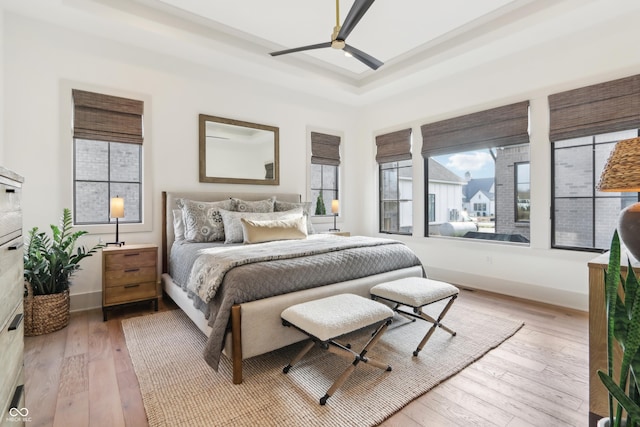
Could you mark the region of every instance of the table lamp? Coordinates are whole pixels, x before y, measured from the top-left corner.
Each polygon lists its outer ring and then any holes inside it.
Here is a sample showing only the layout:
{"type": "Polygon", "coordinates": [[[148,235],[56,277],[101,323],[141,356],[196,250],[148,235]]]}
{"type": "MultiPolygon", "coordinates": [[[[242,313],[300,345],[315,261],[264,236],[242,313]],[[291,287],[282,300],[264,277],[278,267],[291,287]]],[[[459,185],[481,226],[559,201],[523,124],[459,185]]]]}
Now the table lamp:
{"type": "Polygon", "coordinates": [[[124,218],[124,199],[118,196],[111,198],[110,205],[110,218],[116,218],[116,233],[115,242],[106,243],[108,245],[123,246],[124,242],[119,242],[119,218],[124,218]]]}
{"type": "MultiPolygon", "coordinates": [[[[640,138],[618,141],[604,167],[597,189],[604,192],[640,192],[640,138]]],[[[636,260],[640,261],[640,202],[636,202],[622,210],[618,224],[618,233],[627,250],[636,260]]]]}
{"type": "Polygon", "coordinates": [[[328,231],[340,231],[340,230],[336,228],[336,219],[338,215],[339,211],[339,200],[335,199],[333,199],[331,205],[331,210],[334,216],[334,224],[333,228],[328,231]]]}

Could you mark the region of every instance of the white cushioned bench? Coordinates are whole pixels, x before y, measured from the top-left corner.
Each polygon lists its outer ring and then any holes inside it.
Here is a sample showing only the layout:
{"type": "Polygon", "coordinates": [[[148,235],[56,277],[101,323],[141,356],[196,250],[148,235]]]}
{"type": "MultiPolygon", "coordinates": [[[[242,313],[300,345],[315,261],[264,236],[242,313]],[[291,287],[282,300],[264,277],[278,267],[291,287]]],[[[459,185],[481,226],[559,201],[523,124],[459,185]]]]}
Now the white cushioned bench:
{"type": "Polygon", "coordinates": [[[458,288],[448,283],[424,278],[412,277],[395,280],[373,286],[370,292],[373,299],[385,300],[395,304],[393,310],[404,316],[413,319],[421,319],[432,323],[432,327],[428,331],[412,355],[417,356],[438,326],[455,336],[456,332],[443,325],[441,321],[446,314],[457,297],[459,292],[458,288]],[[449,301],[436,320],[421,310],[425,306],[448,298],[449,301]],[[399,308],[403,306],[411,307],[413,312],[408,312],[399,308]]]}
{"type": "Polygon", "coordinates": [[[329,397],[340,387],[353,372],[360,361],[390,372],[392,367],[365,356],[386,330],[395,312],[384,304],[353,294],[339,294],[332,296],[294,305],[284,310],[281,315],[283,325],[295,327],[309,336],[310,340],[283,370],[285,374],[316,344],[326,350],[338,355],[353,359],[351,363],[320,400],[320,404],[324,405],[329,397]],[[378,324],[377,330],[359,353],[352,350],[349,345],[344,345],[335,341],[339,336],[378,324]]]}

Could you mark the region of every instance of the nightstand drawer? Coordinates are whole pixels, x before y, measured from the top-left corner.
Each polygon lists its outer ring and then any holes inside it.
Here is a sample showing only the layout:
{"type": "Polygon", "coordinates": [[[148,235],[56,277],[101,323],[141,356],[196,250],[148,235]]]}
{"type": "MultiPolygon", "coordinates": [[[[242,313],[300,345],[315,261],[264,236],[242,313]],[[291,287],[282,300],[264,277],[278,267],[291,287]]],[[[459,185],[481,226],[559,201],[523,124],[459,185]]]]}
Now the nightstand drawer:
{"type": "Polygon", "coordinates": [[[0,376],[0,406],[9,400],[14,392],[14,384],[18,375],[22,368],[23,362],[24,334],[24,323],[21,317],[23,313],[23,307],[21,303],[11,315],[12,321],[3,328],[0,332],[0,366],[3,370],[0,376]]]}
{"type": "MultiPolygon", "coordinates": [[[[144,282],[156,282],[156,266],[155,265],[148,267],[131,267],[126,269],[110,270],[105,271],[105,287],[113,287],[144,282]]],[[[155,255],[154,260],[155,262],[155,255]]]]}
{"type": "Polygon", "coordinates": [[[127,270],[133,268],[149,267],[153,266],[155,271],[157,256],[157,250],[124,250],[123,248],[122,252],[118,252],[110,253],[105,256],[105,270],[127,270]]]}
{"type": "Polygon", "coordinates": [[[0,243],[4,243],[8,240],[20,235],[22,227],[22,214],[20,206],[21,196],[21,188],[5,184],[0,176],[0,243]]]}
{"type": "Polygon", "coordinates": [[[156,295],[156,282],[150,282],[132,284],[105,289],[104,301],[104,305],[118,304],[140,300],[154,298],[156,295]]]}

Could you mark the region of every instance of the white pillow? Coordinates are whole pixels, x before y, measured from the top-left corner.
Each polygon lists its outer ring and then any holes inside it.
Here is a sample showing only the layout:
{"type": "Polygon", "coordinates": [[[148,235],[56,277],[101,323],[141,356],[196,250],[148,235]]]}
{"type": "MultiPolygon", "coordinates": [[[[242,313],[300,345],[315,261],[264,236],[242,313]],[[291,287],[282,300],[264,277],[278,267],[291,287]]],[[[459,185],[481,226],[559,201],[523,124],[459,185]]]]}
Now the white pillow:
{"type": "Polygon", "coordinates": [[[182,217],[182,213],[181,209],[172,209],[173,215],[174,241],[185,240],[184,231],[184,223],[182,217]]]}
{"type": "Polygon", "coordinates": [[[302,217],[302,208],[298,208],[287,211],[281,212],[260,213],[244,212],[237,212],[220,209],[219,210],[224,226],[225,243],[239,243],[243,242],[244,238],[241,218],[245,218],[251,220],[265,221],[272,220],[287,220],[302,217]]]}
{"type": "Polygon", "coordinates": [[[269,241],[303,239],[307,238],[307,233],[306,216],[286,220],[269,220],[265,221],[251,220],[245,218],[241,218],[241,222],[243,230],[244,243],[260,243],[269,241]]]}

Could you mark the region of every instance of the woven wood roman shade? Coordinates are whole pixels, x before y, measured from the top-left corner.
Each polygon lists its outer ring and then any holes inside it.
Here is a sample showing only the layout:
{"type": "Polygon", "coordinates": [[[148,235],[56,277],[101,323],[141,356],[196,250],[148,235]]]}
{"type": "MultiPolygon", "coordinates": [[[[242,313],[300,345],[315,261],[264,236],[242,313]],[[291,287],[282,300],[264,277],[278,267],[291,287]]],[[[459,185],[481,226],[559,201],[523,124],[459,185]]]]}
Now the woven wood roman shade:
{"type": "Polygon", "coordinates": [[[624,130],[640,128],[640,75],[633,76],[555,94],[549,95],[550,119],[550,141],[556,141],[624,130]]]}
{"type": "Polygon", "coordinates": [[[74,89],[72,92],[74,105],[74,116],[73,120],[74,132],[74,138],[83,139],[143,144],[143,125],[142,120],[144,103],[141,101],[84,91],[74,89]]]}
{"type": "Polygon", "coordinates": [[[528,127],[528,113],[529,101],[521,102],[424,125],[421,128],[423,141],[422,154],[425,158],[436,155],[527,143],[529,142],[528,127]]]}
{"type": "Polygon", "coordinates": [[[412,131],[410,128],[382,135],[376,136],[376,144],[377,148],[376,161],[379,163],[386,163],[407,160],[411,160],[411,135],[412,131]]]}
{"type": "Polygon", "coordinates": [[[340,155],[339,151],[341,138],[338,136],[325,134],[317,132],[311,132],[311,146],[312,152],[311,163],[316,164],[339,166],[340,164],[340,155]]]}

